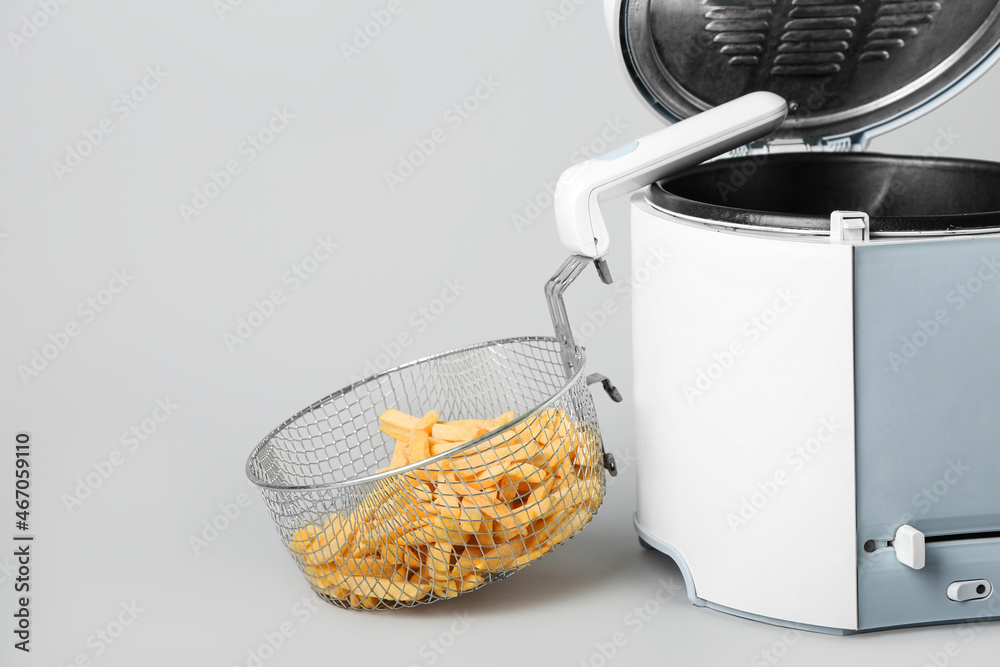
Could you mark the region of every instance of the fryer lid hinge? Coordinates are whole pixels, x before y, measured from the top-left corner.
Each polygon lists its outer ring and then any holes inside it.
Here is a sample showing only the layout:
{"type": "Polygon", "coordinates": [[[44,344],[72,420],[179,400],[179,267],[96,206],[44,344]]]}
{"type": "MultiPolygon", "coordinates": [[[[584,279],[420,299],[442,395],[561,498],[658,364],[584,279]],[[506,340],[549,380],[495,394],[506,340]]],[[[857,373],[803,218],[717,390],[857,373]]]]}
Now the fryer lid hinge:
{"type": "Polygon", "coordinates": [[[802,153],[809,152],[832,153],[865,151],[869,139],[864,135],[844,136],[832,138],[824,138],[808,141],[801,139],[761,139],[735,149],[714,159],[737,158],[751,156],[765,156],[786,153],[802,153]]]}

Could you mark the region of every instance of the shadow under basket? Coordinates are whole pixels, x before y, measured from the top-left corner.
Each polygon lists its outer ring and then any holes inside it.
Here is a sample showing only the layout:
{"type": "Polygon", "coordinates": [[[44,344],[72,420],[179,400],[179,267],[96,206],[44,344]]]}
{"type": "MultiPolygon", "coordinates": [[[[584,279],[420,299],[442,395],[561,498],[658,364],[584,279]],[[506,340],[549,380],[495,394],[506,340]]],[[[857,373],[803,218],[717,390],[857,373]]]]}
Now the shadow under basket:
{"type": "Polygon", "coordinates": [[[259,488],[283,543],[317,595],[336,605],[357,610],[408,607],[457,596],[512,574],[576,534],[596,514],[605,494],[604,467],[613,472],[613,459],[606,461],[589,383],[603,381],[609,393],[617,394],[605,377],[585,375],[583,349],[573,348],[573,363],[567,363],[566,348],[554,337],[521,337],[479,344],[415,361],[358,382],[314,403],[277,428],[255,447],[247,462],[246,474],[259,488]],[[388,408],[418,415],[437,409],[441,420],[490,419],[511,411],[518,416],[493,431],[417,463],[387,470],[396,441],[379,429],[379,416],[388,408]]]}

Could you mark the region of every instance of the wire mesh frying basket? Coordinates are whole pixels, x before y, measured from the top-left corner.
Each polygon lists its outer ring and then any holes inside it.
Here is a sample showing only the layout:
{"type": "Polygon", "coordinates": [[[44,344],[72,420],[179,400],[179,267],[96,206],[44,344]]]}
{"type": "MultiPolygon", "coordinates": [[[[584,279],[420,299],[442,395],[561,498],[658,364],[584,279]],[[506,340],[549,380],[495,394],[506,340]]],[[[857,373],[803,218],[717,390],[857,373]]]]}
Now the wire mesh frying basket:
{"type": "Polygon", "coordinates": [[[615,474],[613,457],[605,454],[589,384],[600,382],[615,401],[621,398],[605,376],[584,374],[585,355],[558,321],[566,319],[561,293],[580,271],[586,259],[573,256],[546,286],[559,337],[522,337],[482,343],[411,362],[353,384],[313,404],[282,424],[254,448],[246,464],[247,475],[259,488],[283,543],[317,595],[344,608],[373,609],[408,607],[454,597],[510,575],[575,535],[588,523],[604,500],[604,468],[615,474]],[[390,409],[418,415],[437,409],[441,420],[489,419],[511,411],[518,416],[484,435],[409,465],[387,470],[396,441],[379,428],[379,416],[390,409]]]}

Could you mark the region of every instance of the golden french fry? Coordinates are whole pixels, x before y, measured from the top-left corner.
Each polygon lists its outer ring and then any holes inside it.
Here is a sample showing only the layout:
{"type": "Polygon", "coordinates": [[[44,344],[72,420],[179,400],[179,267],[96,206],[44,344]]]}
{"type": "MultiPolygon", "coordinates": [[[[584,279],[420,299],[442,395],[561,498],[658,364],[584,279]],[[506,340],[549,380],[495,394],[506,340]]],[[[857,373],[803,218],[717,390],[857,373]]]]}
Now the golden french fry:
{"type": "Polygon", "coordinates": [[[430,457],[431,453],[428,434],[422,430],[416,430],[410,437],[407,443],[407,459],[411,462],[416,462],[430,457]]]}
{"type": "Polygon", "coordinates": [[[347,578],[360,576],[385,577],[391,578],[396,575],[396,567],[383,559],[374,557],[365,557],[361,558],[350,558],[346,560],[338,567],[327,575],[327,584],[332,585],[342,585],[347,578]]]}
{"type": "Polygon", "coordinates": [[[473,503],[466,503],[462,502],[460,512],[459,527],[465,534],[477,534],[484,531],[484,516],[473,503]]]}
{"type": "Polygon", "coordinates": [[[440,543],[432,545],[428,548],[427,559],[429,565],[436,578],[446,578],[450,569],[453,553],[453,549],[451,543],[440,543]]]}
{"type": "Polygon", "coordinates": [[[454,492],[453,487],[448,483],[443,483],[438,485],[436,502],[431,508],[434,512],[440,516],[446,516],[456,520],[462,519],[460,496],[454,492]]]}
{"type": "Polygon", "coordinates": [[[342,515],[331,515],[325,522],[321,532],[317,534],[310,546],[309,550],[302,553],[302,559],[306,564],[316,566],[333,561],[343,560],[349,550],[356,531],[349,518],[342,515]]]}
{"type": "Polygon", "coordinates": [[[456,520],[447,516],[437,516],[431,515],[429,519],[431,530],[438,543],[450,543],[456,545],[462,545],[465,541],[465,536],[461,531],[456,520]]]}
{"type": "Polygon", "coordinates": [[[403,431],[412,431],[420,420],[416,417],[395,409],[386,409],[379,417],[380,424],[403,431]]]}
{"type": "Polygon", "coordinates": [[[443,425],[467,428],[468,426],[478,430],[484,430],[488,431],[493,430],[493,420],[471,419],[465,419],[463,420],[457,420],[442,422],[443,425]]]}
{"type": "Polygon", "coordinates": [[[492,421],[493,428],[495,429],[500,427],[508,423],[514,419],[517,414],[513,411],[509,411],[500,416],[492,421]]]}
{"type": "Polygon", "coordinates": [[[313,541],[320,531],[315,525],[310,524],[299,529],[295,533],[289,543],[289,548],[300,555],[311,550],[313,541]]]}
{"type": "Polygon", "coordinates": [[[440,420],[440,413],[435,410],[431,410],[421,417],[414,425],[411,430],[416,431],[423,431],[429,436],[432,430],[432,427],[440,420]]]}
{"type": "Polygon", "coordinates": [[[397,601],[412,601],[422,599],[429,594],[430,587],[422,587],[411,583],[405,579],[368,576],[347,577],[345,582],[361,599],[361,605],[365,606],[365,599],[374,599],[377,605],[378,598],[397,601]]]}
{"type": "Polygon", "coordinates": [[[407,442],[403,439],[397,439],[393,454],[390,460],[389,468],[392,469],[399,468],[408,465],[409,462],[407,454],[407,442]]]}
{"type": "Polygon", "coordinates": [[[436,456],[454,448],[463,443],[448,441],[444,441],[439,439],[431,438],[431,440],[437,440],[437,444],[431,444],[431,455],[436,456]]]}
{"type": "Polygon", "coordinates": [[[433,543],[437,540],[436,535],[432,529],[429,522],[415,526],[412,530],[407,531],[396,538],[397,544],[403,545],[416,546],[425,545],[433,543]]]}
{"type": "Polygon", "coordinates": [[[563,409],[548,409],[469,450],[461,445],[512,422],[516,415],[512,411],[492,420],[468,419],[442,422],[434,409],[419,417],[388,409],[380,418],[379,428],[397,440],[389,468],[413,464],[452,449],[462,449],[454,456],[381,481],[350,516],[331,515],[321,527],[305,526],[293,533],[288,546],[301,560],[304,573],[317,590],[352,607],[366,609],[412,603],[430,597],[451,597],[478,587],[489,575],[520,568],[575,534],[588,521],[601,500],[602,489],[597,450],[592,436],[577,427],[563,409]]]}
{"type": "Polygon", "coordinates": [[[486,518],[493,520],[499,519],[499,511],[495,494],[471,489],[466,486],[465,488],[468,492],[463,495],[463,502],[466,501],[475,505],[486,518]]]}
{"type": "Polygon", "coordinates": [[[306,565],[302,566],[303,571],[307,579],[313,587],[322,588],[327,587],[327,578],[336,570],[328,564],[324,564],[317,566],[312,566],[306,565]]]}
{"type": "Polygon", "coordinates": [[[482,582],[481,575],[471,567],[471,561],[469,569],[460,569],[457,564],[453,569],[448,584],[448,594],[444,597],[452,597],[460,593],[469,591],[474,589],[482,582]]]}
{"type": "Polygon", "coordinates": [[[405,440],[411,432],[409,429],[402,429],[392,426],[380,423],[379,426],[379,430],[391,437],[398,440],[405,440]]]}
{"type": "Polygon", "coordinates": [[[572,509],[562,515],[554,517],[554,525],[550,528],[548,541],[542,547],[543,551],[547,551],[575,534],[590,520],[591,516],[589,511],[572,509]]]}
{"type": "Polygon", "coordinates": [[[474,425],[464,425],[444,422],[440,422],[433,425],[431,435],[436,438],[447,441],[458,442],[466,442],[475,438],[486,431],[474,425]]]}

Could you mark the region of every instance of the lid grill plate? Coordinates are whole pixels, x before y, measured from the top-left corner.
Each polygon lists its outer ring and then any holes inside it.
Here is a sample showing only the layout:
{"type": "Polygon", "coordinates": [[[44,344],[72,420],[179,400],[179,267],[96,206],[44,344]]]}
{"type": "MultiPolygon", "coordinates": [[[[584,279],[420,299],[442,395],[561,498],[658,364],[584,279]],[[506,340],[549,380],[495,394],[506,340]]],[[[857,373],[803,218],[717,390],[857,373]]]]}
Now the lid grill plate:
{"type": "Polygon", "coordinates": [[[1000,2],[991,0],[649,0],[623,0],[621,31],[626,63],[643,97],[670,119],[684,118],[752,91],[767,90],[789,99],[791,114],[777,136],[810,142],[860,134],[907,114],[954,86],[994,53],[1000,40],[1000,2]]]}

